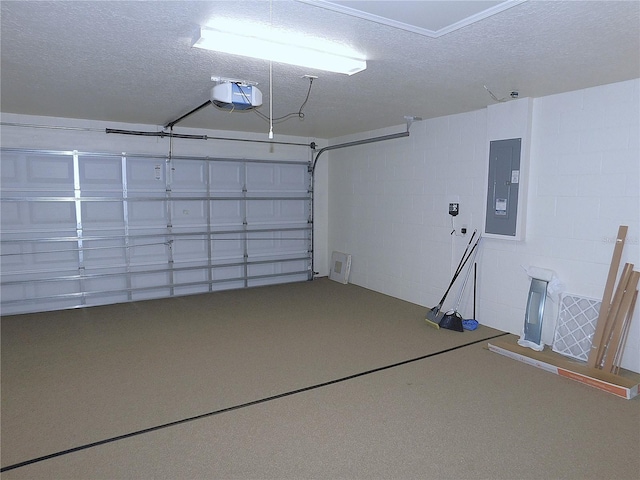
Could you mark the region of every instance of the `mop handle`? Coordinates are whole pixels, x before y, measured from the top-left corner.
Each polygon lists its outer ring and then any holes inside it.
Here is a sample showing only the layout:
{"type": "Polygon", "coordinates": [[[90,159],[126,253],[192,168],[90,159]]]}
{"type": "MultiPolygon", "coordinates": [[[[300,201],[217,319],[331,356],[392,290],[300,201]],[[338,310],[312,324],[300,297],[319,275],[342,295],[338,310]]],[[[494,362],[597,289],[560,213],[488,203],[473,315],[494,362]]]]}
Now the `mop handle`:
{"type": "Polygon", "coordinates": [[[454,274],[455,278],[461,271],[464,265],[463,261],[464,261],[466,255],[469,248],[470,247],[477,232],[477,229],[474,229],[474,230],[467,245],[454,274]]]}
{"type": "MultiPolygon", "coordinates": [[[[464,255],[448,287],[439,304],[441,307],[451,289],[455,283],[459,275],[462,271],[467,262],[472,255],[479,243],[481,236],[479,236],[478,239],[465,259],[464,255]]],[[[467,250],[465,249],[465,255],[467,250]]]]}
{"type": "MultiPolygon", "coordinates": [[[[454,310],[458,309],[461,302],[464,291],[470,275],[471,269],[471,265],[469,265],[460,291],[457,298],[454,310]]],[[[467,260],[471,257],[473,257],[474,261],[478,250],[475,249],[475,247],[480,241],[482,237],[479,237],[467,260]]],[[[466,265],[466,260],[465,263],[466,265]]]]}
{"type": "Polygon", "coordinates": [[[477,284],[477,263],[474,263],[474,282],[473,286],[474,290],[473,291],[473,319],[476,319],[476,304],[477,284]]]}

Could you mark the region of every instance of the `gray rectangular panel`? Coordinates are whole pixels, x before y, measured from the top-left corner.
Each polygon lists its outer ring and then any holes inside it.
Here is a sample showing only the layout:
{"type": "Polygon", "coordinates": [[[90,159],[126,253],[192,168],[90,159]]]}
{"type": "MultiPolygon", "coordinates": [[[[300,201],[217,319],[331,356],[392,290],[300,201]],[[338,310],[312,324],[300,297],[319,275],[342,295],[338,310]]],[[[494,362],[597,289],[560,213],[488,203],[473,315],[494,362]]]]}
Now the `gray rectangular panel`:
{"type": "Polygon", "coordinates": [[[520,172],[521,139],[517,138],[490,142],[490,146],[487,195],[485,233],[509,236],[516,236],[520,172]]]}

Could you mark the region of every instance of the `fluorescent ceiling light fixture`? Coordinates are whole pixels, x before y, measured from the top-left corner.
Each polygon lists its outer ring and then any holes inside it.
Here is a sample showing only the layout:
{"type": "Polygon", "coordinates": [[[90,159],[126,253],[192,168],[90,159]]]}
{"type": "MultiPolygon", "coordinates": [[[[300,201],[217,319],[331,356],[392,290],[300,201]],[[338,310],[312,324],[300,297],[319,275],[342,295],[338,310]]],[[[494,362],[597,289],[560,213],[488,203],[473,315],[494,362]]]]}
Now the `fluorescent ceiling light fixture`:
{"type": "Polygon", "coordinates": [[[246,22],[236,23],[225,19],[218,25],[210,23],[206,26],[200,27],[200,34],[193,43],[194,47],[236,55],[244,56],[327,71],[352,75],[366,69],[366,60],[360,55],[345,46],[323,40],[259,25],[253,25],[246,22]]]}

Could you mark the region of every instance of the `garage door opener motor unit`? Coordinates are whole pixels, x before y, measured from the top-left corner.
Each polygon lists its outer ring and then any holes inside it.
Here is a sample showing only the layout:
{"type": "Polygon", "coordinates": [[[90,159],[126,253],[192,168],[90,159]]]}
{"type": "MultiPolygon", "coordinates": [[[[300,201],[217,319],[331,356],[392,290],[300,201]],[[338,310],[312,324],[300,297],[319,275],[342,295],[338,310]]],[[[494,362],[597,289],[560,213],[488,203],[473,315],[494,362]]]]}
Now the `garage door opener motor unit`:
{"type": "Polygon", "coordinates": [[[223,82],[214,86],[211,91],[211,102],[217,107],[226,110],[250,110],[262,105],[262,92],[254,85],[237,82],[223,82]]]}

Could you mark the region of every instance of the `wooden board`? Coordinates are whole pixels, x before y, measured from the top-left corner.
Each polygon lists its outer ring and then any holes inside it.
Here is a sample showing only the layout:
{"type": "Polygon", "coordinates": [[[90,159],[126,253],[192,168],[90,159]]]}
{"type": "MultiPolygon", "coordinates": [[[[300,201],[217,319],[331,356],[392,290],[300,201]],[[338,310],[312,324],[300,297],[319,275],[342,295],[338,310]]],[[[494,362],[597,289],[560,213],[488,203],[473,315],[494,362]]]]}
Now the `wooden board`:
{"type": "Polygon", "coordinates": [[[625,288],[620,306],[612,323],[612,328],[611,337],[608,343],[606,353],[605,351],[603,369],[610,372],[613,370],[614,362],[620,347],[621,338],[625,321],[627,319],[640,277],[640,272],[634,270],[630,276],[625,288]]]}
{"type": "Polygon", "coordinates": [[[619,228],[613,254],[608,276],[605,286],[602,302],[595,333],[593,337],[591,349],[587,363],[588,366],[594,368],[598,363],[599,351],[611,302],[613,292],[620,262],[621,261],[624,244],[628,230],[628,226],[622,225],[619,228]]]}
{"type": "Polygon", "coordinates": [[[622,336],[620,346],[618,349],[614,363],[614,367],[611,373],[617,374],[619,373],[620,367],[630,328],[631,321],[635,307],[638,295],[638,290],[636,290],[633,296],[630,308],[624,323],[622,336]]]}
{"type": "Polygon", "coordinates": [[[613,331],[615,320],[621,307],[625,291],[633,270],[633,264],[626,263],[623,268],[614,297],[609,309],[608,314],[604,321],[604,326],[600,340],[596,358],[596,363],[594,368],[601,368],[611,337],[613,331]]]}

